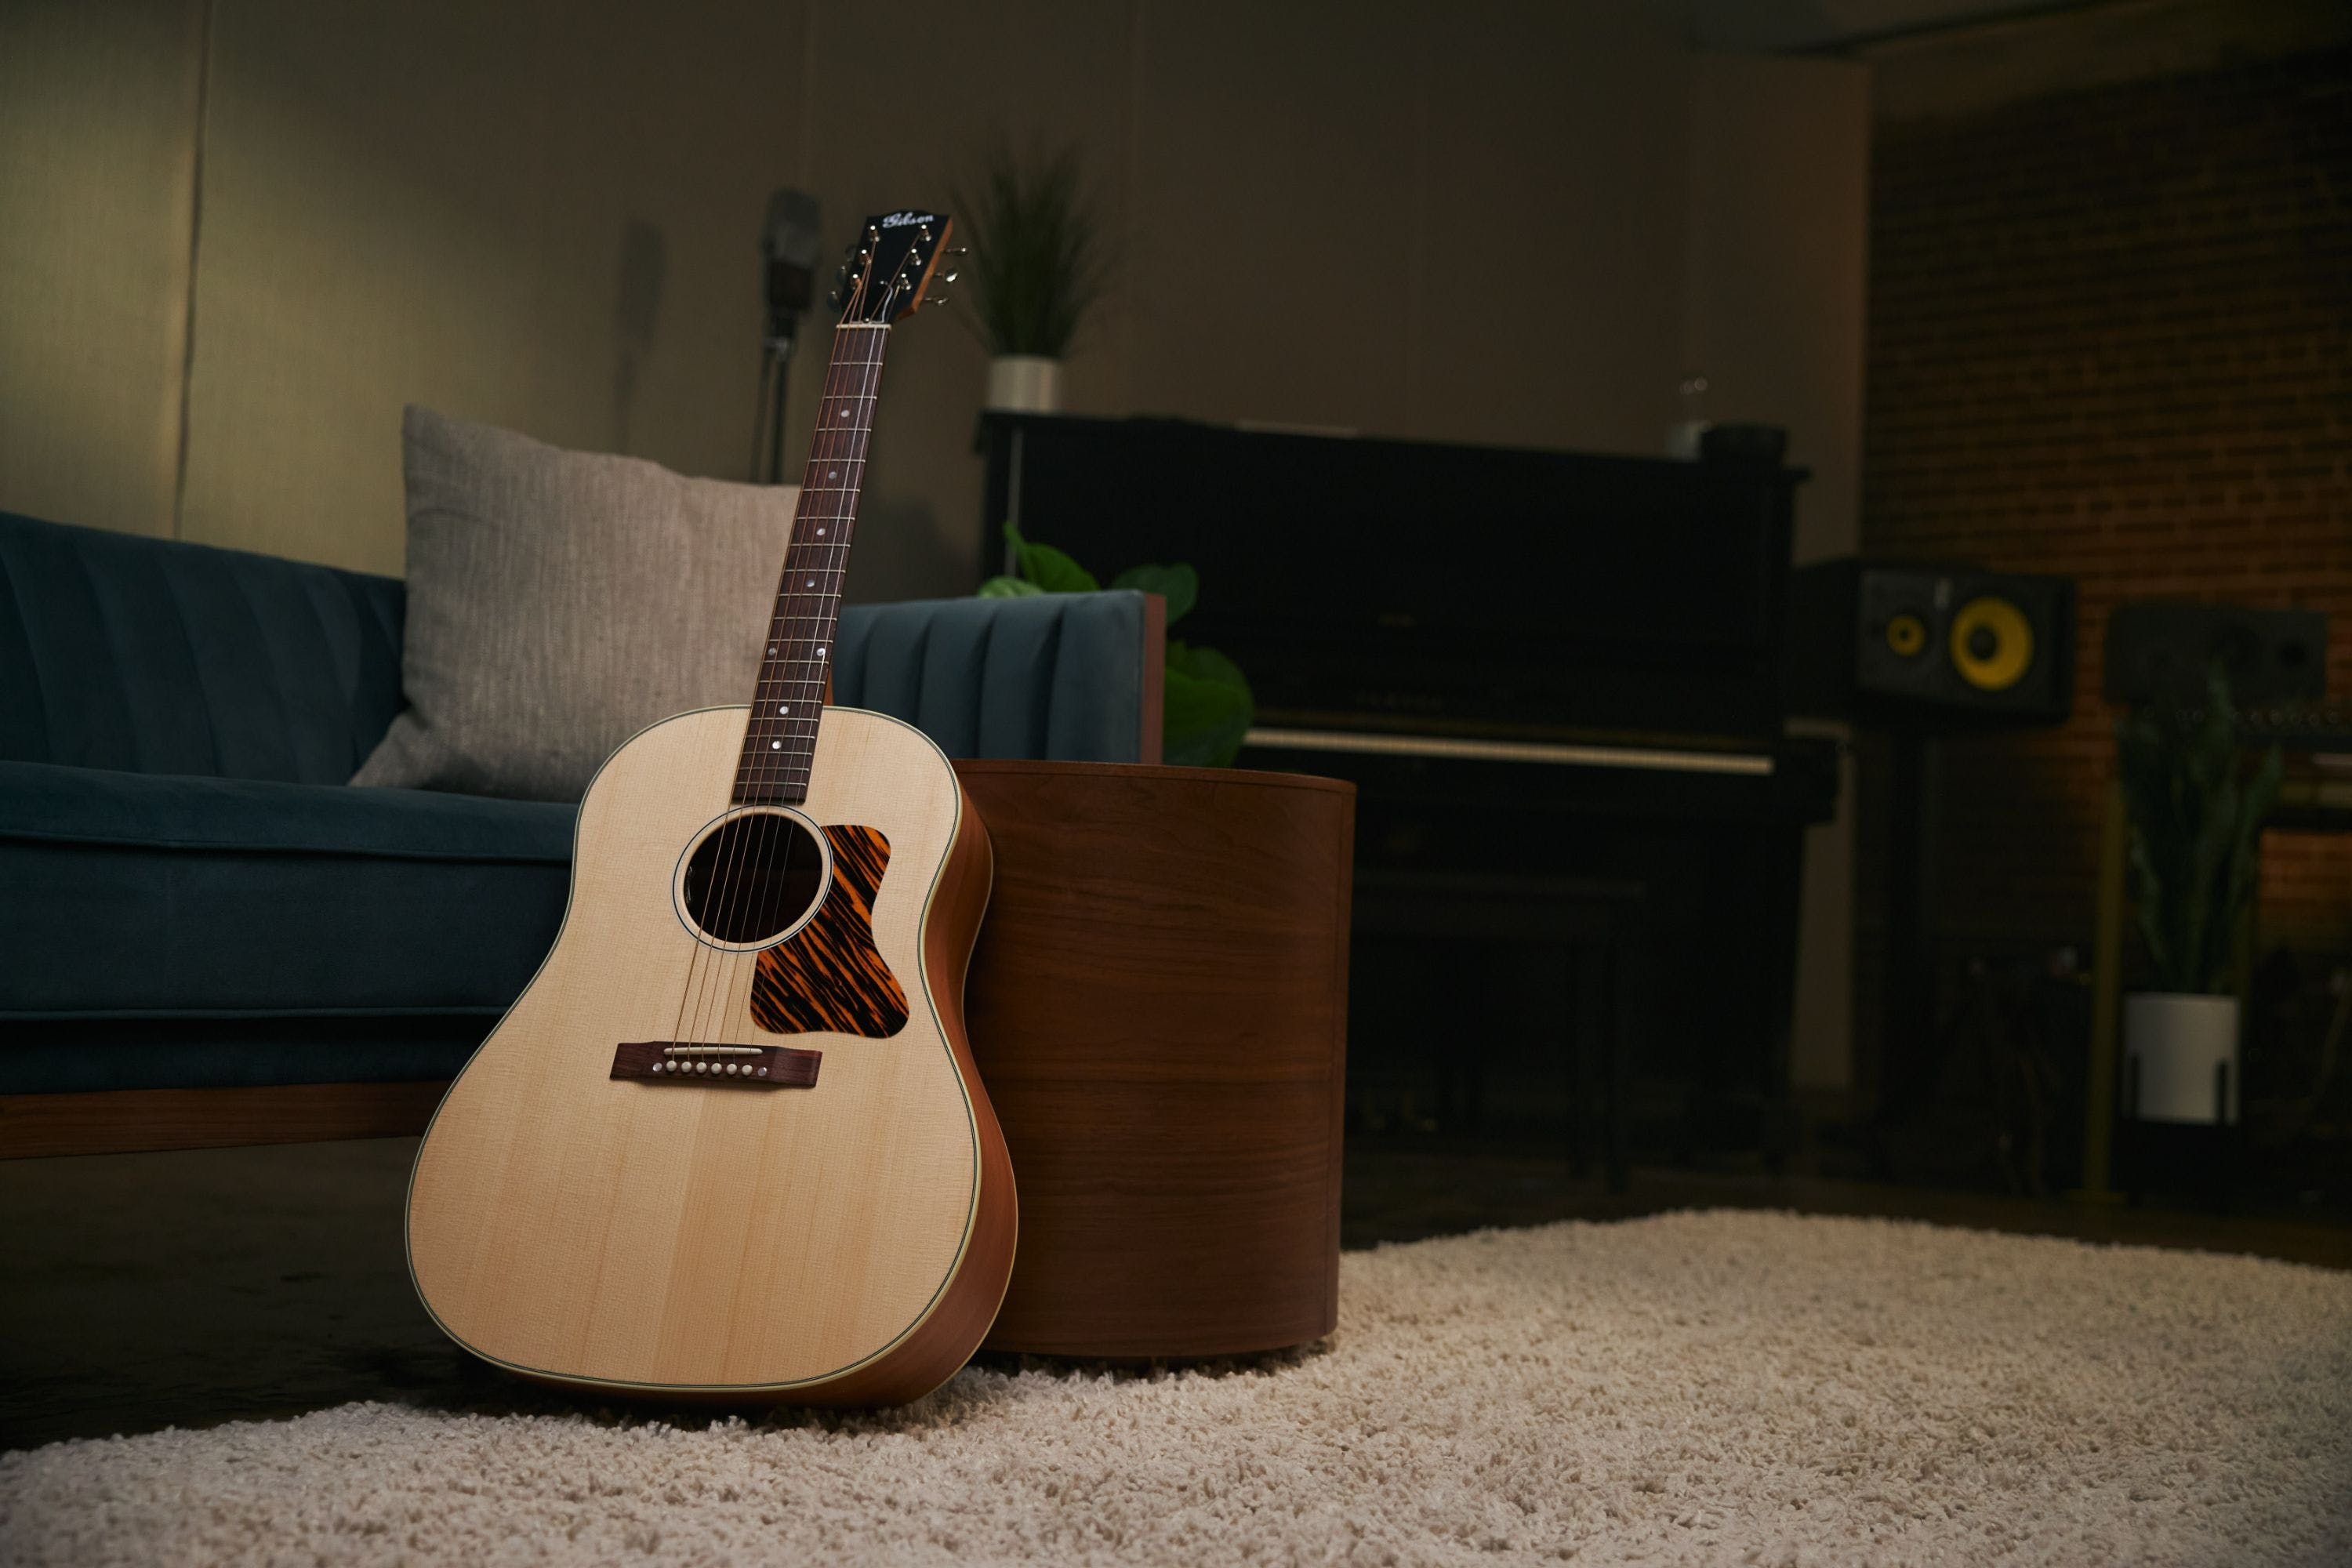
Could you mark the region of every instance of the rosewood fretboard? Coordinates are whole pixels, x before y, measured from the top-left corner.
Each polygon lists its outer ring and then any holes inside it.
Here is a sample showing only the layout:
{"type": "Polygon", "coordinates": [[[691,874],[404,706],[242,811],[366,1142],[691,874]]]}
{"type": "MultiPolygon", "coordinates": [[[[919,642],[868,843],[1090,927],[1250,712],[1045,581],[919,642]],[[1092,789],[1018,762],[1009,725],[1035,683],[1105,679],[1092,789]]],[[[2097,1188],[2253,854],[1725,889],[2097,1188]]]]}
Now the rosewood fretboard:
{"type": "Polygon", "coordinates": [[[731,798],[738,804],[797,804],[804,798],[833,653],[843,585],[870,437],[873,413],[889,329],[887,324],[850,322],[838,326],[792,536],[771,622],[731,798]]]}

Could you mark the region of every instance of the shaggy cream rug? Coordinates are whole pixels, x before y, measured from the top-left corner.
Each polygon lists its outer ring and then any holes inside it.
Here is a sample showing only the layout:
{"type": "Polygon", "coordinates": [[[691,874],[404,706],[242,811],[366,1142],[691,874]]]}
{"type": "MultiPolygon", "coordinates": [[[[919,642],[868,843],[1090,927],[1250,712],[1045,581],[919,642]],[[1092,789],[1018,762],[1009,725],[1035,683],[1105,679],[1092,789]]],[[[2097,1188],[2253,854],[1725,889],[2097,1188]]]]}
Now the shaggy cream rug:
{"type": "Polygon", "coordinates": [[[1328,1346],[1263,1363],[1143,1375],[1043,1365],[971,1369],[915,1408],[875,1416],[663,1423],[624,1413],[492,1414],[352,1405],[292,1421],[60,1445],[0,1458],[0,1560],[11,1563],[478,1564],[1039,1562],[1164,1564],[1540,1562],[1773,1564],[2352,1563],[2352,1275],[2236,1258],[2085,1246],[1882,1222],[1719,1212],[1445,1238],[1345,1258],[1340,1329],[1328,1346]]]}

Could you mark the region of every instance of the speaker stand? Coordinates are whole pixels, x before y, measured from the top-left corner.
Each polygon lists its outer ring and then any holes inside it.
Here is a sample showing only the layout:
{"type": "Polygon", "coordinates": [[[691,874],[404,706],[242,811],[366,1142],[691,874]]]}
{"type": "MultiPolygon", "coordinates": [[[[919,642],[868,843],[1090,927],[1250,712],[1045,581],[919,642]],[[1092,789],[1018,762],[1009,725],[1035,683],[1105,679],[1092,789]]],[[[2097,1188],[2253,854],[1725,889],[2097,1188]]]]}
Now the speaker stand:
{"type": "Polygon", "coordinates": [[[1941,1069],[1941,1040],[1936,1016],[1937,939],[1937,826],[1940,796],[1941,745],[1935,737],[1914,729],[1890,731],[1892,772],[1888,832],[1886,979],[1883,997],[1879,1110],[1880,1164],[1887,1164],[1886,1141],[1922,1119],[1931,1109],[1941,1069]]]}

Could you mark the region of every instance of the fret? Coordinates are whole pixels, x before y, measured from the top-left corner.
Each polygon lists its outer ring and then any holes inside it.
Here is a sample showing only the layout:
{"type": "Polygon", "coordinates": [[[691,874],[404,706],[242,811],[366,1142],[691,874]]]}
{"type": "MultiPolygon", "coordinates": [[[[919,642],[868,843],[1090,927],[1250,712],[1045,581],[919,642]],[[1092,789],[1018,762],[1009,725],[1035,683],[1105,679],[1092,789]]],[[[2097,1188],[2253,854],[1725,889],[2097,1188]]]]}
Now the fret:
{"type": "Polygon", "coordinates": [[[836,331],[813,441],[744,737],[733,795],[736,803],[795,804],[805,796],[830,667],[879,381],[887,322],[844,322],[836,331]]]}

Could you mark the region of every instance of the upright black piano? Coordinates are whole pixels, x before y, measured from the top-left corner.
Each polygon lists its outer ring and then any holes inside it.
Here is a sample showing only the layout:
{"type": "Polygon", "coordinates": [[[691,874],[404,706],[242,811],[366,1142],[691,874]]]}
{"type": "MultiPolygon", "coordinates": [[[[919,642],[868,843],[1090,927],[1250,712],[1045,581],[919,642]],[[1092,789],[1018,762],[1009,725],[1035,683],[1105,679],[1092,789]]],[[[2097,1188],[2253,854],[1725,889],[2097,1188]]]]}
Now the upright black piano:
{"type": "Polygon", "coordinates": [[[1637,458],[1267,431],[1172,420],[989,415],[982,562],[998,571],[1006,519],[1108,577],[1139,562],[1192,563],[1202,596],[1178,635],[1230,655],[1251,679],[1259,710],[1241,763],[1348,777],[1360,786],[1349,1115],[1355,1127],[1487,1135],[1551,1131],[1583,1115],[1566,1040],[1602,1010],[1632,1029],[1627,1090],[1636,1137],[1685,1153],[1735,1145],[1783,1153],[1801,830],[1830,816],[1837,783],[1833,746],[1785,734],[1780,672],[1794,492],[1805,474],[1779,465],[1637,458]]]}

